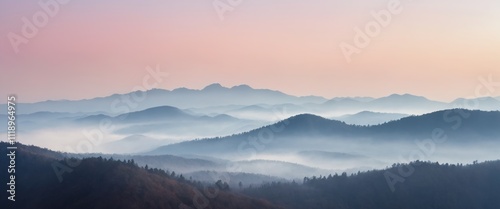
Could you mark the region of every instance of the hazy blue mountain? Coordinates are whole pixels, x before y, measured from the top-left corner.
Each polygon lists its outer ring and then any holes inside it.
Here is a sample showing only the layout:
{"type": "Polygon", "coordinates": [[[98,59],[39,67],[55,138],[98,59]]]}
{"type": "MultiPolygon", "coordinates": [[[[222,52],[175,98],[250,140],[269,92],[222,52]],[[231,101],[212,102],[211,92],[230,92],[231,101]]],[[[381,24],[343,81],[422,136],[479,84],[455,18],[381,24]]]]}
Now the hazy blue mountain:
{"type": "MultiPolygon", "coordinates": [[[[113,112],[113,102],[120,102],[122,98],[130,99],[130,95],[133,93],[124,94],[123,95],[115,94],[105,97],[98,97],[90,99],[76,100],[51,100],[33,103],[18,103],[17,105],[19,110],[22,110],[23,114],[28,114],[38,112],[48,111],[49,112],[69,112],[73,113],[84,112],[90,113],[99,112],[113,112]]],[[[1,103],[0,107],[4,108],[6,105],[1,103]]],[[[124,107],[123,103],[121,106],[124,107]]]]}
{"type": "MultiPolygon", "coordinates": [[[[179,88],[172,90],[154,89],[143,92],[139,91],[122,94],[114,94],[110,96],[79,100],[52,100],[34,103],[18,103],[19,108],[25,114],[44,111],[78,113],[78,112],[93,113],[98,112],[113,116],[130,112],[134,112],[158,106],[171,106],[183,109],[188,109],[194,113],[200,113],[204,115],[218,114],[246,106],[259,105],[282,105],[287,104],[298,105],[290,109],[290,114],[311,113],[322,115],[326,117],[343,115],[366,111],[413,114],[421,114],[444,109],[463,106],[456,106],[464,99],[459,99],[453,102],[447,103],[429,100],[423,97],[406,94],[395,94],[380,98],[362,97],[339,97],[328,100],[318,96],[307,96],[299,97],[268,89],[255,89],[247,85],[240,85],[229,88],[216,84],[211,84],[200,90],[184,88],[179,88]]],[[[482,104],[476,109],[487,110],[499,110],[497,98],[482,98],[482,104]]],[[[5,104],[0,104],[0,108],[5,108],[5,104]]]]}
{"type": "MultiPolygon", "coordinates": [[[[279,118],[284,110],[285,107],[277,107],[269,106],[265,107],[258,105],[250,105],[252,106],[247,106],[227,111],[224,113],[238,118],[253,120],[275,121],[279,120],[279,118]]],[[[287,115],[288,118],[291,115],[287,115]]]]}
{"type": "Polygon", "coordinates": [[[102,114],[89,116],[77,119],[76,121],[79,122],[94,123],[98,124],[99,120],[107,119],[111,120],[116,123],[126,123],[149,122],[162,121],[185,120],[194,120],[200,118],[200,117],[189,114],[175,107],[167,106],[160,106],[138,111],[122,114],[115,116],[110,116],[102,114]]]}
{"type": "Polygon", "coordinates": [[[456,109],[452,109],[450,110],[444,110],[417,116],[411,116],[376,126],[372,126],[367,128],[369,134],[378,134],[381,136],[388,137],[391,135],[398,135],[398,137],[403,137],[405,136],[414,138],[425,137],[429,137],[433,130],[437,128],[445,131],[450,141],[470,141],[493,140],[497,140],[500,135],[500,131],[497,124],[500,124],[500,111],[487,111],[456,109]]]}
{"type": "Polygon", "coordinates": [[[263,111],[261,112],[266,112],[270,111],[270,110],[261,106],[257,105],[249,105],[251,106],[247,106],[232,110],[227,112],[227,113],[238,112],[246,112],[244,111],[251,112],[258,112],[263,111]]]}
{"type": "MultiPolygon", "coordinates": [[[[214,106],[233,105],[243,105],[245,106],[257,104],[275,104],[292,103],[296,104],[309,103],[320,103],[326,101],[324,98],[315,96],[298,97],[285,94],[281,92],[267,89],[254,89],[247,85],[243,85],[235,86],[230,88],[224,87],[219,84],[212,84],[200,90],[181,88],[172,90],[154,89],[143,92],[138,91],[125,94],[115,94],[110,96],[79,100],[66,100],[48,101],[33,103],[19,103],[18,106],[25,113],[30,113],[42,111],[67,112],[94,112],[101,111],[116,114],[120,114],[132,111],[138,111],[157,106],[173,106],[184,109],[191,108],[198,108],[214,106]]],[[[3,103],[0,107],[6,107],[3,103]]]]}
{"type": "Polygon", "coordinates": [[[430,102],[433,103],[442,104],[441,102],[437,102],[433,101],[421,96],[417,96],[409,94],[391,94],[391,95],[384,97],[378,98],[371,101],[370,102],[370,103],[375,104],[388,105],[392,102],[401,103],[407,103],[407,102],[411,103],[415,105],[422,104],[426,104],[430,102]]]}
{"type": "Polygon", "coordinates": [[[80,117],[86,113],[78,113],[58,112],[51,112],[43,111],[41,112],[37,112],[29,114],[18,114],[19,118],[20,119],[24,120],[39,121],[47,121],[57,119],[69,119],[73,118],[80,117]]]}
{"type": "MultiPolygon", "coordinates": [[[[16,114],[16,122],[19,129],[18,131],[24,132],[28,132],[40,130],[54,127],[58,126],[60,128],[64,128],[68,126],[74,120],[87,115],[84,113],[76,113],[54,112],[34,112],[36,113],[24,114],[16,114]]],[[[6,132],[8,126],[0,126],[0,133],[6,132]]],[[[0,120],[7,122],[7,115],[0,115],[0,120]]]]}
{"type": "Polygon", "coordinates": [[[388,96],[375,99],[366,99],[344,98],[335,98],[324,103],[320,106],[316,107],[321,111],[326,111],[336,115],[350,114],[364,111],[381,112],[412,114],[421,114],[444,109],[452,107],[451,105],[443,102],[433,101],[421,96],[416,96],[409,94],[393,94],[388,96]]]}
{"type": "Polygon", "coordinates": [[[194,116],[183,111],[175,107],[167,106],[159,106],[140,111],[133,112],[119,115],[114,118],[123,122],[128,123],[140,122],[149,121],[160,121],[183,120],[189,120],[198,119],[198,117],[194,116]]]}
{"type": "Polygon", "coordinates": [[[264,107],[269,108],[270,108],[275,111],[281,111],[291,113],[291,114],[296,113],[302,113],[307,110],[308,109],[304,106],[307,104],[301,105],[294,104],[288,103],[284,103],[286,104],[270,105],[263,105],[264,107]]]}
{"type": "Polygon", "coordinates": [[[160,140],[149,137],[142,135],[131,135],[122,139],[115,141],[110,142],[100,145],[104,150],[109,150],[106,152],[113,153],[136,153],[143,152],[151,150],[156,147],[167,144],[169,144],[160,140]]]}
{"type": "Polygon", "coordinates": [[[487,110],[491,111],[500,110],[500,96],[499,98],[487,97],[480,97],[482,98],[467,99],[461,98],[457,99],[452,102],[451,103],[452,106],[460,108],[474,109],[487,110]]]}
{"type": "Polygon", "coordinates": [[[449,143],[488,141],[496,141],[500,133],[498,126],[500,122],[500,112],[470,111],[459,109],[452,109],[416,116],[412,116],[382,124],[366,127],[347,124],[343,122],[332,120],[309,114],[298,115],[279,122],[271,126],[267,126],[237,135],[184,142],[161,147],[149,153],[152,154],[170,153],[179,154],[187,154],[191,153],[206,154],[231,155],[228,153],[247,153],[242,147],[251,147],[249,141],[262,135],[267,143],[261,143],[264,148],[257,147],[252,150],[262,149],[264,153],[274,150],[290,150],[319,148],[328,149],[339,149],[336,144],[347,143],[360,143],[368,145],[374,143],[380,145],[384,142],[390,143],[397,142],[407,142],[412,143],[416,139],[425,139],[430,138],[434,130],[439,128],[445,133],[449,143]],[[283,127],[282,131],[272,131],[274,127],[283,127]]]}
{"type": "Polygon", "coordinates": [[[110,116],[103,114],[99,114],[95,115],[92,115],[86,116],[79,118],[75,119],[74,121],[83,125],[99,125],[100,122],[104,120],[110,120],[110,121],[114,120],[114,118],[110,116]]]}
{"type": "Polygon", "coordinates": [[[336,101],[334,100],[337,100],[338,101],[346,99],[353,100],[361,102],[369,102],[374,100],[377,98],[369,97],[336,97],[330,100],[336,101]]]}
{"type": "Polygon", "coordinates": [[[376,112],[364,111],[354,114],[349,114],[337,117],[334,117],[333,119],[342,121],[348,124],[357,125],[376,125],[380,124],[394,120],[400,119],[408,116],[407,114],[389,113],[382,113],[376,112]]]}
{"type": "MultiPolygon", "coordinates": [[[[261,130],[267,130],[269,126],[264,127],[240,134],[229,136],[183,142],[161,147],[148,153],[151,154],[160,154],[164,153],[181,154],[191,154],[216,153],[223,155],[229,151],[234,153],[239,150],[238,146],[245,140],[246,140],[250,137],[256,137],[261,130]],[[210,147],[210,149],[206,149],[206,147],[210,147]]],[[[318,116],[305,114],[292,117],[284,121],[279,122],[278,124],[286,123],[286,127],[284,131],[279,133],[273,134],[275,137],[280,136],[279,139],[283,136],[292,136],[296,137],[310,135],[325,135],[330,133],[334,133],[334,130],[340,132],[345,129],[358,129],[358,127],[348,125],[342,122],[330,120],[318,116]]]]}
{"type": "MultiPolygon", "coordinates": [[[[50,147],[59,150],[65,150],[65,144],[75,144],[90,137],[100,135],[104,136],[102,143],[95,147],[95,151],[108,153],[143,152],[150,148],[190,139],[223,136],[248,131],[270,123],[265,121],[257,121],[234,118],[226,114],[218,114],[211,116],[192,114],[171,106],[160,106],[154,108],[117,115],[78,113],[40,112],[29,114],[17,114],[17,123],[19,132],[23,134],[25,142],[38,145],[41,141],[55,146],[50,147]],[[107,142],[116,141],[133,135],[141,135],[150,137],[159,140],[147,140],[140,142],[135,142],[128,140],[117,142],[116,146],[107,146],[107,142]]],[[[7,126],[0,126],[0,133],[5,133],[7,126]]],[[[6,114],[0,120],[6,121],[6,114]]]]}
{"type": "Polygon", "coordinates": [[[218,106],[203,108],[193,108],[187,109],[191,114],[198,115],[207,115],[212,116],[222,114],[226,114],[240,119],[244,119],[262,121],[266,121],[275,122],[288,117],[295,115],[304,113],[311,112],[311,110],[308,106],[314,106],[310,104],[300,104],[284,103],[282,104],[271,105],[267,104],[257,104],[245,106],[237,105],[230,105],[218,106]]]}
{"type": "MultiPolygon", "coordinates": [[[[328,111],[338,113],[353,113],[363,111],[377,111],[419,114],[454,107],[465,99],[459,99],[450,103],[446,103],[429,100],[425,98],[408,94],[399,95],[395,94],[380,98],[362,97],[340,97],[327,100],[323,97],[313,96],[298,97],[285,94],[281,92],[265,89],[254,89],[247,85],[243,85],[235,86],[230,88],[224,87],[219,84],[211,84],[200,90],[181,88],[172,90],[154,89],[143,92],[132,92],[125,94],[115,94],[110,96],[79,100],[52,100],[34,103],[23,103],[17,104],[24,114],[44,111],[59,112],[104,112],[115,115],[133,111],[138,111],[149,108],[159,106],[173,106],[184,109],[190,108],[201,109],[209,107],[226,106],[232,105],[247,106],[261,104],[275,105],[288,103],[298,105],[306,105],[308,110],[312,110],[316,109],[317,114],[324,111],[328,111]]],[[[497,103],[495,98],[481,98],[484,100],[478,109],[487,110],[498,110],[497,103]]],[[[0,107],[5,107],[4,103],[0,107]]]]}
{"type": "Polygon", "coordinates": [[[424,97],[407,94],[399,95],[401,94],[393,94],[386,97],[379,98],[369,102],[369,107],[372,108],[382,110],[388,110],[394,113],[394,110],[411,111],[413,110],[418,111],[423,111],[427,112],[429,110],[438,110],[443,109],[447,107],[446,103],[434,101],[428,99],[424,97]]]}
{"type": "Polygon", "coordinates": [[[211,116],[226,112],[232,110],[245,107],[245,105],[223,105],[221,106],[213,106],[198,108],[192,108],[184,109],[184,111],[194,115],[206,115],[211,116]]]}
{"type": "Polygon", "coordinates": [[[112,117],[105,115],[93,115],[75,120],[78,124],[97,127],[102,120],[106,119],[111,122],[116,127],[114,133],[122,135],[134,135],[153,134],[176,140],[181,139],[226,135],[247,131],[261,126],[265,124],[264,122],[238,119],[225,114],[221,114],[213,116],[197,115],[193,115],[174,107],[168,106],[161,106],[140,111],[123,114],[112,117]]]}
{"type": "Polygon", "coordinates": [[[352,111],[364,108],[369,101],[368,102],[364,101],[360,101],[352,98],[335,98],[324,102],[321,106],[321,108],[329,110],[339,111],[352,111]]]}

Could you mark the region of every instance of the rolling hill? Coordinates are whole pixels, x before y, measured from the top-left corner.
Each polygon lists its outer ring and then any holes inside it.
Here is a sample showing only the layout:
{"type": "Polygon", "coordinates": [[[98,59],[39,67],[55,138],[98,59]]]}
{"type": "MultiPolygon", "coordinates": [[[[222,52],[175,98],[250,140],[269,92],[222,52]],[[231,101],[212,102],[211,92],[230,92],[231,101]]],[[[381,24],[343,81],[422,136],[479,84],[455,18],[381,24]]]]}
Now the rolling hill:
{"type": "MultiPolygon", "coordinates": [[[[81,160],[77,166],[64,168],[65,162],[58,153],[36,147],[17,144],[16,191],[16,201],[12,202],[3,197],[0,201],[1,205],[8,208],[26,209],[37,208],[117,208],[134,209],[145,208],[172,209],[194,207],[202,205],[206,208],[280,208],[265,201],[255,199],[223,189],[217,190],[217,195],[208,197],[203,194],[203,186],[187,181],[181,176],[175,176],[156,169],[142,169],[130,161],[125,162],[102,158],[89,158],[81,160]],[[60,182],[53,170],[54,165],[62,165],[56,168],[66,169],[60,182]]],[[[2,142],[0,148],[5,153],[7,144],[2,142]]],[[[2,172],[1,179],[6,179],[5,172],[2,172]]],[[[7,167],[5,161],[1,161],[2,166],[7,167]]]]}
{"type": "Polygon", "coordinates": [[[492,161],[468,165],[454,164],[444,164],[417,161],[407,164],[396,164],[386,169],[358,173],[353,175],[339,174],[304,178],[303,184],[278,182],[266,184],[260,187],[248,188],[243,192],[253,197],[266,199],[274,203],[279,204],[291,209],[313,209],[336,208],[361,209],[415,209],[428,208],[451,209],[467,209],[471,208],[492,209],[500,208],[500,181],[497,177],[500,173],[500,161],[492,161]],[[401,177],[402,170],[407,171],[410,167],[412,172],[401,177]]]}
{"type": "Polygon", "coordinates": [[[389,113],[384,113],[367,111],[363,111],[355,114],[349,114],[337,117],[333,117],[332,119],[342,121],[348,124],[355,125],[376,125],[380,124],[394,120],[400,119],[408,116],[407,114],[389,113]]]}
{"type": "Polygon", "coordinates": [[[209,155],[214,154],[225,155],[242,153],[242,145],[247,146],[252,139],[260,138],[270,142],[265,143],[265,152],[277,149],[285,150],[295,147],[299,149],[312,149],[315,144],[324,143],[323,148],[327,148],[332,141],[377,143],[404,142],[412,142],[416,139],[428,139],[437,129],[444,133],[450,143],[473,143],[483,141],[496,141],[500,133],[498,126],[500,122],[500,111],[489,112],[485,111],[472,111],[461,109],[450,109],[417,116],[412,116],[374,126],[363,126],[349,125],[343,122],[332,120],[309,114],[298,115],[279,122],[275,124],[236,135],[183,142],[157,148],[147,154],[204,154],[209,155]],[[321,143],[317,141],[321,139],[321,143]]]}

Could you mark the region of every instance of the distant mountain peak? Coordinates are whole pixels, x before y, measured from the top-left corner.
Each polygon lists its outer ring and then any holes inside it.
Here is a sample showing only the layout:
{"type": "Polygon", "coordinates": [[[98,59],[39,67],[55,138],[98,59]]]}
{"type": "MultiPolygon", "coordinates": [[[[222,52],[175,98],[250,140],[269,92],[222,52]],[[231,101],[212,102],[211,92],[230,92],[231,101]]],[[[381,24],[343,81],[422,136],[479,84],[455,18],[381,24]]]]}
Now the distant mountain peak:
{"type": "Polygon", "coordinates": [[[124,117],[132,119],[146,119],[156,117],[166,117],[164,116],[172,117],[191,116],[180,109],[170,106],[157,106],[159,107],[154,107],[139,111],[127,113],[118,116],[115,118],[122,118],[124,117]]]}
{"type": "Polygon", "coordinates": [[[208,90],[213,90],[224,89],[226,88],[222,86],[222,85],[218,83],[214,83],[212,84],[211,84],[202,89],[203,91],[208,90]]]}
{"type": "Polygon", "coordinates": [[[181,111],[180,109],[172,106],[156,106],[158,107],[154,107],[143,110],[144,112],[151,111],[149,112],[164,111],[173,111],[177,112],[181,111]]]}
{"type": "Polygon", "coordinates": [[[479,97],[475,98],[458,98],[452,101],[451,103],[463,102],[468,101],[473,101],[475,100],[479,102],[484,101],[492,102],[499,101],[500,99],[500,97],[494,98],[496,97],[479,97]]]}
{"type": "Polygon", "coordinates": [[[387,97],[418,97],[420,96],[416,96],[411,94],[406,93],[404,94],[392,94],[387,97]]]}
{"type": "Polygon", "coordinates": [[[404,93],[406,94],[392,94],[388,96],[380,98],[377,100],[390,99],[401,99],[405,100],[412,99],[420,100],[424,100],[431,101],[425,97],[421,96],[411,95],[413,94],[404,93]]]}
{"type": "Polygon", "coordinates": [[[287,119],[288,120],[294,122],[314,121],[330,121],[329,119],[316,115],[308,113],[303,113],[305,114],[301,114],[293,116],[287,119]]]}
{"type": "Polygon", "coordinates": [[[171,91],[173,92],[181,92],[192,91],[192,89],[189,89],[185,87],[179,87],[181,88],[177,88],[173,90],[171,91]]]}
{"type": "MultiPolygon", "coordinates": [[[[148,90],[145,92],[152,93],[159,93],[168,92],[169,90],[158,88],[153,88],[148,90]]],[[[142,91],[137,91],[140,92],[142,91]]]]}
{"type": "Polygon", "coordinates": [[[230,89],[246,90],[252,90],[253,88],[248,85],[244,84],[240,85],[234,86],[230,89]]]}

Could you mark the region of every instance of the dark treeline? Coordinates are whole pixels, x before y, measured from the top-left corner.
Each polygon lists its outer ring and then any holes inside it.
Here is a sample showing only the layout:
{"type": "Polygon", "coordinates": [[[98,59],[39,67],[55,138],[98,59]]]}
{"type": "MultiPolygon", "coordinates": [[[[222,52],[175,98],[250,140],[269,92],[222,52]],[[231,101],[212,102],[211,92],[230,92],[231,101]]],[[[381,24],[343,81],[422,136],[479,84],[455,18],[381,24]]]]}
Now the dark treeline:
{"type": "Polygon", "coordinates": [[[451,165],[417,161],[409,164],[396,164],[386,170],[372,171],[350,175],[344,174],[305,178],[303,184],[278,182],[265,184],[260,187],[244,189],[244,193],[254,197],[266,199],[276,204],[282,205],[288,208],[305,209],[317,208],[322,209],[326,208],[343,209],[466,209],[474,208],[479,209],[500,209],[500,161],[495,161],[469,165],[451,165]],[[394,184],[394,190],[390,189],[390,184],[394,184]]]}
{"type": "MultiPolygon", "coordinates": [[[[202,208],[239,208],[243,209],[262,208],[271,208],[310,209],[314,208],[353,209],[494,209],[500,208],[500,161],[495,161],[465,165],[442,164],[418,161],[408,164],[396,164],[384,170],[377,170],[348,175],[346,173],[324,176],[304,178],[303,182],[280,182],[270,183],[257,187],[247,187],[244,181],[238,185],[246,188],[237,192],[222,181],[210,184],[192,180],[180,174],[146,166],[140,167],[132,160],[118,160],[96,157],[81,160],[79,164],[63,175],[63,181],[59,182],[52,165],[56,163],[67,164],[60,153],[32,146],[18,145],[16,160],[16,203],[10,202],[5,196],[0,201],[0,205],[10,208],[133,208],[195,208],[194,197],[200,197],[198,206],[202,208]],[[213,197],[204,194],[208,188],[212,191],[217,190],[217,194],[213,197]]],[[[6,143],[0,143],[1,152],[6,152],[6,143]]],[[[7,179],[6,172],[0,172],[1,179],[7,179]]],[[[5,167],[8,162],[1,159],[0,166],[5,167]]]]}
{"type": "MultiPolygon", "coordinates": [[[[62,175],[63,179],[59,181],[53,169],[54,162],[66,166],[68,161],[62,157],[59,153],[33,146],[28,146],[17,144],[16,167],[16,202],[9,201],[3,194],[0,204],[3,208],[29,209],[38,208],[64,209],[112,208],[141,209],[145,208],[172,209],[202,208],[206,209],[221,208],[239,208],[243,209],[262,208],[280,208],[262,200],[253,199],[243,195],[229,191],[228,185],[220,181],[208,187],[200,182],[191,181],[180,174],[154,168],[138,167],[133,160],[122,161],[100,157],[83,159],[76,166],[58,167],[58,169],[70,169],[62,175]],[[212,191],[211,196],[207,195],[207,190],[212,191]],[[194,202],[197,197],[198,203],[194,202]]],[[[0,142],[0,151],[6,152],[7,143],[0,142]]],[[[0,165],[6,168],[8,162],[2,158],[0,165]]],[[[0,176],[2,180],[7,180],[6,172],[1,172],[0,176]]],[[[1,190],[7,191],[5,183],[1,190]]]]}

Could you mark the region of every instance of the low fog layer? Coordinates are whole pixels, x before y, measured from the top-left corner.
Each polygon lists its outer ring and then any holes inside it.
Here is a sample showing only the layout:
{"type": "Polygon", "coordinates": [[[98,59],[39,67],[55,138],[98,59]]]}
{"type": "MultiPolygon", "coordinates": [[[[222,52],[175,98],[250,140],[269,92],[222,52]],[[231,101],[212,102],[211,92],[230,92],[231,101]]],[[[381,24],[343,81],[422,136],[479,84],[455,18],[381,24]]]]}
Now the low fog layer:
{"type": "MultiPolygon", "coordinates": [[[[196,106],[184,104],[180,107],[166,106],[157,106],[119,114],[96,109],[77,112],[40,112],[17,115],[18,141],[69,153],[104,153],[76,155],[80,157],[99,155],[112,156],[117,159],[133,159],[139,164],[193,175],[203,180],[212,172],[232,175],[237,179],[249,179],[253,182],[280,179],[296,180],[308,176],[347,172],[354,173],[359,171],[384,168],[393,164],[418,160],[446,163],[470,163],[476,160],[482,161],[500,158],[498,152],[500,131],[496,125],[500,123],[500,112],[474,111],[455,109],[433,112],[440,109],[462,105],[474,100],[459,99],[450,103],[437,102],[410,95],[392,95],[381,98],[337,98],[330,100],[313,97],[291,97],[278,92],[256,91],[254,96],[268,94],[269,104],[257,99],[253,104],[247,100],[231,104],[214,102],[196,106]]],[[[218,86],[213,86],[208,89],[193,91],[187,96],[180,91],[167,94],[194,100],[209,97],[204,94],[210,91],[212,96],[220,96],[223,92],[235,94],[244,88],[229,89],[218,86]]],[[[477,109],[491,110],[499,107],[496,99],[481,98],[477,109]]],[[[107,99],[106,98],[84,101],[92,107],[107,99]]],[[[43,109],[47,103],[27,105],[33,109],[43,109]]],[[[6,127],[0,127],[0,136],[6,138],[6,127]]],[[[68,105],[63,101],[49,103],[56,105],[68,105]]],[[[69,101],[77,107],[83,101],[69,101]]],[[[151,100],[150,105],[163,100],[151,100]]],[[[6,120],[6,115],[0,115],[0,120],[6,120]]],[[[254,91],[245,86],[245,91],[254,91]]]]}

